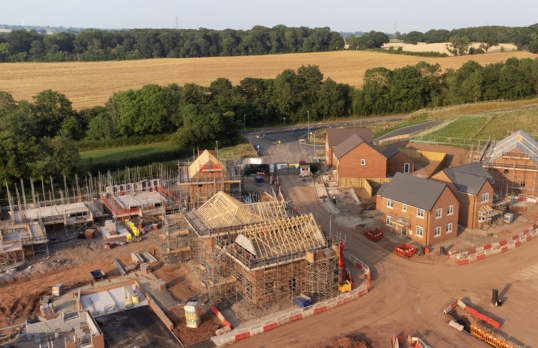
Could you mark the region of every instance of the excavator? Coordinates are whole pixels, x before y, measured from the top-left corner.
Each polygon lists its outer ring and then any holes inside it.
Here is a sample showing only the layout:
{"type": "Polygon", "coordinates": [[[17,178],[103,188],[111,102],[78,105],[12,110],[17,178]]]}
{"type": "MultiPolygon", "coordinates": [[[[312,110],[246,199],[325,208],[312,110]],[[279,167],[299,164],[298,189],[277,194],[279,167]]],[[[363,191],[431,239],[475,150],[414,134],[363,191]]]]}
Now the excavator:
{"type": "Polygon", "coordinates": [[[352,282],[353,282],[350,270],[345,266],[344,257],[344,253],[345,243],[341,242],[339,245],[339,250],[340,250],[339,254],[338,267],[338,282],[339,292],[342,293],[348,292],[352,290],[352,282]]]}

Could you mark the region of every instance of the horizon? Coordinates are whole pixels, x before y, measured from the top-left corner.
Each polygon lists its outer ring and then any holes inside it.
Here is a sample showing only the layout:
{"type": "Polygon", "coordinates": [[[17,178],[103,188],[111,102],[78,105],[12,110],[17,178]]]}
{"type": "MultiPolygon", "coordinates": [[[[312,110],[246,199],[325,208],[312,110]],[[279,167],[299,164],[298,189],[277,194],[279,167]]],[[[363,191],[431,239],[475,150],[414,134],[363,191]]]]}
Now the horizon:
{"type": "Polygon", "coordinates": [[[526,0],[514,0],[509,7],[499,5],[499,11],[495,11],[495,4],[490,1],[479,0],[471,3],[463,0],[454,0],[449,3],[436,4],[433,10],[431,3],[424,0],[416,0],[404,3],[394,0],[386,0],[381,4],[366,3],[360,4],[351,0],[337,0],[329,5],[319,0],[282,0],[250,2],[242,0],[231,0],[227,2],[209,0],[193,2],[166,0],[157,0],[149,4],[140,0],[118,0],[111,3],[103,0],[96,0],[91,3],[67,0],[56,0],[54,4],[29,0],[14,1],[0,0],[2,4],[0,15],[0,23],[11,25],[116,30],[145,29],[176,29],[176,16],[178,29],[195,29],[204,28],[216,30],[248,30],[257,25],[271,28],[280,24],[290,27],[306,27],[311,28],[328,27],[337,32],[368,32],[372,30],[386,33],[419,31],[424,32],[433,29],[453,29],[488,26],[526,27],[537,23],[534,13],[538,10],[538,2],[526,0]],[[441,12],[442,16],[434,15],[441,12]]]}

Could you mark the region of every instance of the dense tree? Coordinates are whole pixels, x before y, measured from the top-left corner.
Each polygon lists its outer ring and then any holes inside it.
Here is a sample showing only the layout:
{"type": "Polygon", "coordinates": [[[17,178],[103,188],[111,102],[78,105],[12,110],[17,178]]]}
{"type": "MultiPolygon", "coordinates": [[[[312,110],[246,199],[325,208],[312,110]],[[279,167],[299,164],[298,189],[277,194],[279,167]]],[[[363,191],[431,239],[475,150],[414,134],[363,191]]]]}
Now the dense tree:
{"type": "Polygon", "coordinates": [[[450,38],[450,44],[445,44],[446,48],[449,52],[455,56],[460,55],[464,55],[468,52],[471,41],[465,36],[454,36],[450,38]]]}
{"type": "Polygon", "coordinates": [[[410,31],[404,38],[404,42],[416,45],[419,42],[423,42],[424,40],[424,34],[420,32],[416,31],[410,31]]]}

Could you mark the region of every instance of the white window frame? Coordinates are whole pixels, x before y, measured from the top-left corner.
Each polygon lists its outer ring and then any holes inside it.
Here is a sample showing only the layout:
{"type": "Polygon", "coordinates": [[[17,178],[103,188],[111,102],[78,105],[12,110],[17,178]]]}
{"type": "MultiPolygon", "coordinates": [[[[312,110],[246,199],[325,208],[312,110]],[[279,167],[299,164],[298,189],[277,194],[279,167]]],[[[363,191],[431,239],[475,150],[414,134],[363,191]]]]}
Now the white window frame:
{"type": "Polygon", "coordinates": [[[391,199],[387,199],[387,203],[386,205],[387,207],[392,209],[393,207],[393,201],[391,199]]]}
{"type": "Polygon", "coordinates": [[[402,211],[405,212],[407,211],[407,204],[402,204],[402,211]]]}
{"type": "Polygon", "coordinates": [[[410,163],[404,163],[404,174],[409,174],[410,172],[410,167],[411,169],[410,163]]]}
{"type": "Polygon", "coordinates": [[[453,223],[447,223],[446,226],[446,233],[451,233],[453,231],[452,224],[453,223]]]}
{"type": "Polygon", "coordinates": [[[361,165],[365,165],[366,163],[366,159],[361,159],[361,165]]]}
{"type": "Polygon", "coordinates": [[[442,218],[442,208],[438,208],[437,210],[436,208],[435,217],[437,219],[442,218]]]}
{"type": "Polygon", "coordinates": [[[451,215],[453,214],[453,210],[454,206],[453,205],[449,205],[447,209],[447,215],[451,215]]]}
{"type": "Polygon", "coordinates": [[[385,221],[386,226],[392,226],[392,220],[391,216],[386,216],[386,223],[385,221]]]}
{"type": "Polygon", "coordinates": [[[441,236],[441,228],[442,227],[438,226],[434,228],[434,237],[438,237],[441,236]]]}
{"type": "Polygon", "coordinates": [[[487,203],[489,200],[489,194],[487,191],[485,194],[484,192],[481,196],[481,203],[487,203]]]}
{"type": "Polygon", "coordinates": [[[417,237],[421,237],[422,239],[423,235],[423,229],[422,227],[417,225],[416,228],[416,235],[417,237]]]}
{"type": "Polygon", "coordinates": [[[418,208],[417,209],[417,217],[422,218],[423,220],[424,216],[424,209],[418,208]]]}

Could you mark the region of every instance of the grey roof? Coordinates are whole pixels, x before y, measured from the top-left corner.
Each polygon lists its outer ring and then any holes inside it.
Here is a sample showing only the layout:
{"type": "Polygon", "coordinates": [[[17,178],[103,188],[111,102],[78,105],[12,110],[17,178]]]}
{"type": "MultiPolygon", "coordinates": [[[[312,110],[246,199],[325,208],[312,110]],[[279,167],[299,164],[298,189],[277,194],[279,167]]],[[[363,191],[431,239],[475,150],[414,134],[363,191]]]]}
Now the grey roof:
{"type": "Polygon", "coordinates": [[[387,187],[389,183],[385,182],[380,186],[380,187],[377,192],[377,195],[383,196],[383,193],[387,187]]]}
{"type": "Polygon", "coordinates": [[[490,160],[492,161],[502,156],[504,153],[509,152],[517,148],[522,152],[529,156],[533,162],[538,163],[538,143],[531,137],[527,134],[521,130],[520,130],[495,144],[490,160]]]}
{"type": "Polygon", "coordinates": [[[397,148],[391,145],[389,145],[386,149],[382,151],[382,154],[388,159],[389,159],[395,155],[399,152],[400,152],[397,148]]]}
{"type": "Polygon", "coordinates": [[[362,138],[356,134],[353,134],[350,136],[342,142],[337,146],[335,147],[333,151],[337,158],[341,158],[342,157],[349,152],[359,145],[365,141],[362,138]]]}
{"type": "Polygon", "coordinates": [[[456,186],[458,191],[475,195],[479,193],[486,180],[493,184],[495,181],[491,175],[484,169],[479,162],[469,164],[445,169],[443,171],[456,186]]]}
{"type": "Polygon", "coordinates": [[[381,193],[378,190],[378,195],[390,199],[412,206],[423,209],[430,212],[431,210],[447,185],[437,181],[425,179],[410,175],[397,172],[392,180],[381,193]]]}
{"type": "Polygon", "coordinates": [[[327,139],[329,146],[337,146],[352,135],[356,134],[360,137],[366,142],[371,143],[372,141],[372,134],[371,129],[367,128],[330,128],[326,130],[327,132],[327,139]]]}

